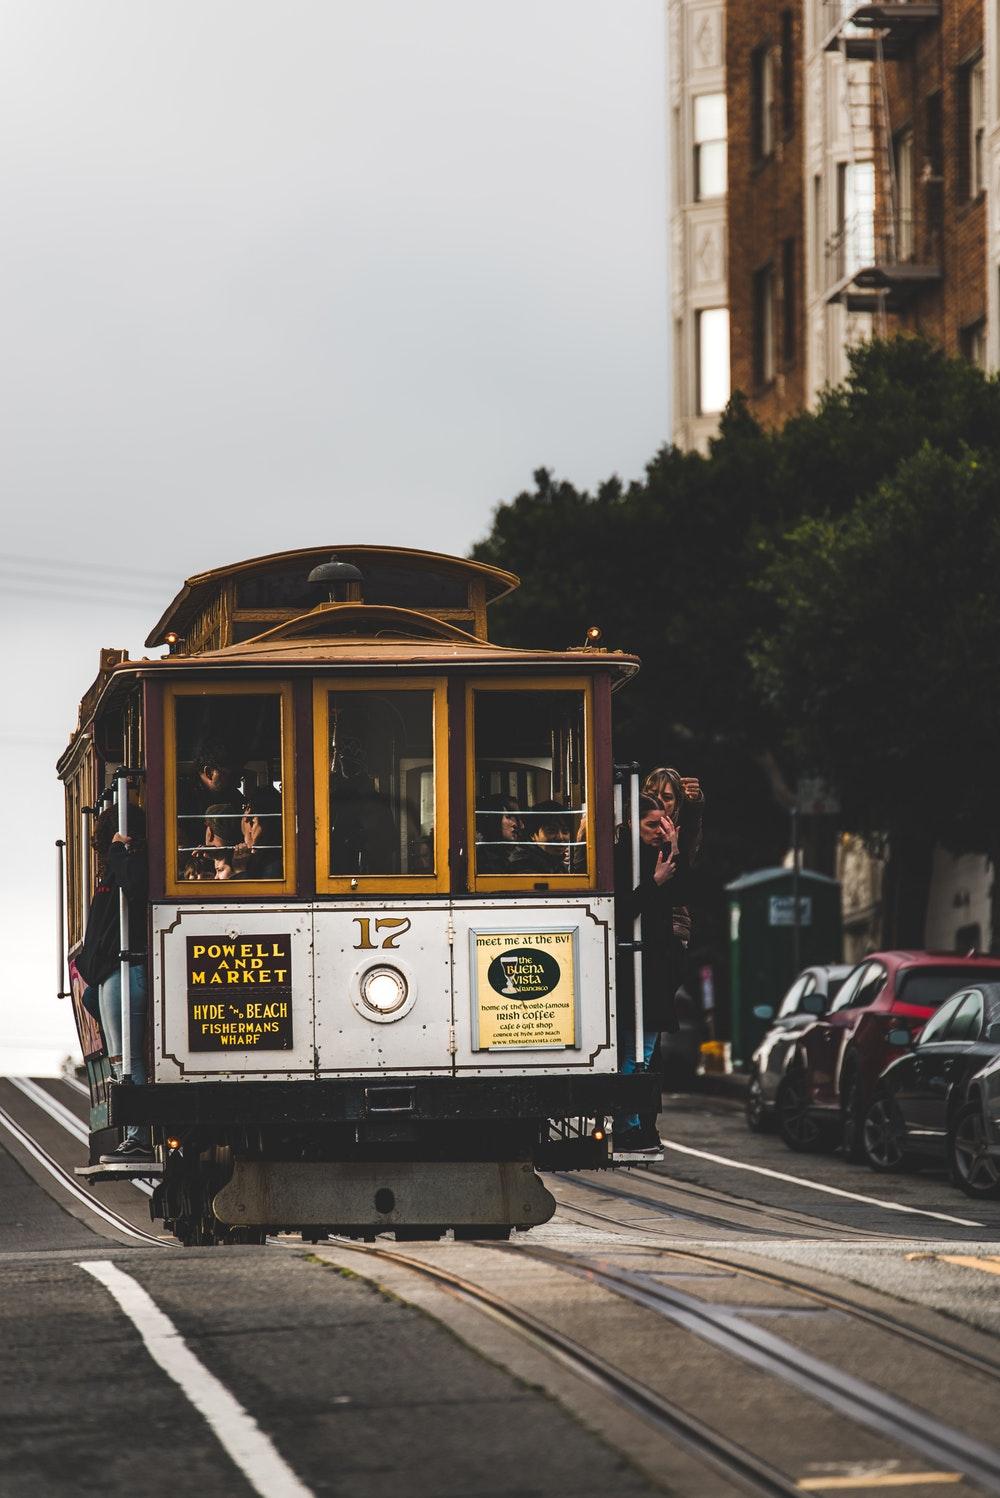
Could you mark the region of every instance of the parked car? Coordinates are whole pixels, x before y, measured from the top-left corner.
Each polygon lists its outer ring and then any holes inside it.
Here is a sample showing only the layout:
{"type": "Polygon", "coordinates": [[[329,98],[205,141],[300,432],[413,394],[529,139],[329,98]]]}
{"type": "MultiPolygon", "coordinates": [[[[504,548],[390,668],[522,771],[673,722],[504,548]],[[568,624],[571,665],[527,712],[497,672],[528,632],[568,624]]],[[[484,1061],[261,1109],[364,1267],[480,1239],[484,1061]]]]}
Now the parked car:
{"type": "Polygon", "coordinates": [[[870,954],[851,971],[825,1016],[802,1031],[776,1096],[776,1116],[782,1139],[792,1150],[812,1150],[840,1141],[849,1160],[863,1159],[861,1125],[873,1097],[878,1078],[902,1048],[890,1041],[890,1032],[899,1033],[901,1022],[916,1032],[955,991],[974,983],[1000,982],[1000,960],[986,957],[967,957],[922,951],[887,951],[870,954]]]}
{"type": "Polygon", "coordinates": [[[966,1100],[969,1080],[1000,1052],[1000,983],[990,983],[959,991],[936,1011],[914,1040],[905,1026],[889,1032],[887,1042],[907,1046],[905,1053],[889,1064],[877,1082],[874,1097],[865,1115],[861,1133],[863,1151],[871,1168],[882,1172],[902,1169],[914,1156],[945,1157],[950,1129],[959,1109],[966,1100]]]}
{"type": "Polygon", "coordinates": [[[969,1196],[980,1199],[1000,1197],[1000,1054],[998,1054],[968,1081],[966,1101],[957,1109],[948,1132],[947,1153],[952,1181],[969,1196]]]}
{"type": "Polygon", "coordinates": [[[745,1107],[747,1125],[753,1132],[762,1132],[772,1126],[776,1095],[788,1063],[794,1053],[798,1033],[826,1011],[851,969],[849,965],[819,965],[806,968],[798,975],[779,1003],[776,1014],[773,1005],[755,1006],[754,1015],[759,1019],[773,1022],[751,1058],[750,1075],[745,1107]]]}

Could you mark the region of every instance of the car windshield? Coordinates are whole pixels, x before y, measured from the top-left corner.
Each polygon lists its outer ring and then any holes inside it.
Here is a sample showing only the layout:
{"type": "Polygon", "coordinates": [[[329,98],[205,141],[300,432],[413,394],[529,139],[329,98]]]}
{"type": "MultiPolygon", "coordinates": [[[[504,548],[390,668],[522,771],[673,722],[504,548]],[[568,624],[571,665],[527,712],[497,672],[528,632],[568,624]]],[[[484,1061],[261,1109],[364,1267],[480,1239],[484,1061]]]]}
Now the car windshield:
{"type": "Polygon", "coordinates": [[[977,967],[971,970],[967,967],[943,968],[912,969],[903,975],[897,988],[897,998],[903,1003],[932,1008],[937,1007],[964,985],[974,978],[977,983],[1000,981],[1000,968],[977,967]]]}

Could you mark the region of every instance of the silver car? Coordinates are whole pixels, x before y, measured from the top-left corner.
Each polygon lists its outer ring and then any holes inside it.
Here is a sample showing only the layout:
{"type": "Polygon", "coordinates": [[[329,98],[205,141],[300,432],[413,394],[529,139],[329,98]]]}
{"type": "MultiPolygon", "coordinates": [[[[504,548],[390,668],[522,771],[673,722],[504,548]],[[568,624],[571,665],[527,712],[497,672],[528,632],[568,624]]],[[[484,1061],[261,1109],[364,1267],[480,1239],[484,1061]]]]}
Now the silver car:
{"type": "Polygon", "coordinates": [[[781,1000],[776,1013],[771,1005],[757,1005],[753,1011],[756,1018],[771,1021],[770,1027],[751,1058],[750,1075],[746,1099],[746,1119],[748,1127],[755,1132],[765,1131],[771,1125],[776,1095],[789,1059],[794,1054],[797,1035],[827,1009],[852,968],[850,964],[809,966],[799,974],[781,1000]]]}

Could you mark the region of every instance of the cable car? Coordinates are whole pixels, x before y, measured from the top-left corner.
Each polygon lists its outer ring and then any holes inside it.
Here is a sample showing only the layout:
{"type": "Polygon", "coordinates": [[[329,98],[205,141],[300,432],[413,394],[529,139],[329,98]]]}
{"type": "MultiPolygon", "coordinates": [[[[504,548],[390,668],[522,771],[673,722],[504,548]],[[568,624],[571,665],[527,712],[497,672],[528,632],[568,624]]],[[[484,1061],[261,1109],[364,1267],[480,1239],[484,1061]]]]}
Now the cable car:
{"type": "Polygon", "coordinates": [[[96,1183],[138,1173],[154,1181],[151,1211],[185,1244],[256,1241],[272,1230],[318,1233],[501,1236],[546,1221],[555,1205],[536,1171],[608,1165],[607,1121],[615,1112],[657,1111],[657,1078],[620,1073],[616,1026],[614,836],[624,793],[612,759],[612,693],[639,669],[636,658],[587,643],[564,651],[513,649],[488,640],[487,609],[519,583],[514,575],[474,561],[391,547],[344,546],[267,555],[190,577],[145,641],[167,653],[136,659],[106,649],[58,768],[66,793],[65,944],[60,911],[60,989],[72,998],[91,1094],[91,1161],[79,1171],[96,1183]],[[130,933],[123,897],[119,948],[122,1060],[116,1074],[78,963],[95,876],[95,817],[127,831],[131,804],[145,811],[148,895],[130,933]],[[150,1155],[136,1163],[115,1153],[120,1130],[148,1130],[150,1155]],[[131,1004],[139,964],[147,980],[145,1008],[131,1004]]]}

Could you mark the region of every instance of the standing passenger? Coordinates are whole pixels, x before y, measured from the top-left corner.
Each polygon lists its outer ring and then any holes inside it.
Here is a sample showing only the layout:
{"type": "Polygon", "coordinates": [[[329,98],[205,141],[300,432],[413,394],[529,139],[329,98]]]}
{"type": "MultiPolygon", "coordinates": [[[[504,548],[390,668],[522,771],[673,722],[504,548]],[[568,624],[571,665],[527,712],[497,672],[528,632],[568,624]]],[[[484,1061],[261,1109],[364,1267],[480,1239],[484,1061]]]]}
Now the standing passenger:
{"type": "MultiPolygon", "coordinates": [[[[673,893],[670,887],[678,869],[677,829],[658,800],[642,794],[639,801],[640,882],[633,888],[629,840],[620,836],[616,851],[616,922],[619,932],[632,932],[635,918],[639,916],[642,947],[642,1069],[649,1069],[662,1029],[677,1028],[672,999],[676,986],[675,944],[673,932],[673,893]]],[[[629,1075],[640,1069],[635,1057],[633,961],[629,952],[617,964],[618,1041],[621,1072],[629,1075]]],[[[654,1121],[644,1120],[637,1114],[616,1116],[613,1122],[614,1151],[658,1148],[659,1142],[654,1121]]]]}
{"type": "MultiPolygon", "coordinates": [[[[98,870],[98,881],[91,906],[83,947],[77,959],[78,969],[89,985],[98,986],[101,1023],[114,1079],[122,1080],[122,1052],[119,890],[126,894],[129,920],[129,948],[136,958],[129,963],[130,1018],[132,1061],[130,1080],[139,1085],[146,1083],[144,1052],[146,1021],[146,963],[148,874],[145,841],[145,816],[140,807],[129,804],[127,815],[128,834],[117,832],[117,807],[106,807],[96,821],[93,838],[98,870]]],[[[115,1152],[100,1157],[101,1163],[142,1162],[153,1160],[148,1131],[129,1123],[115,1152]]]]}

